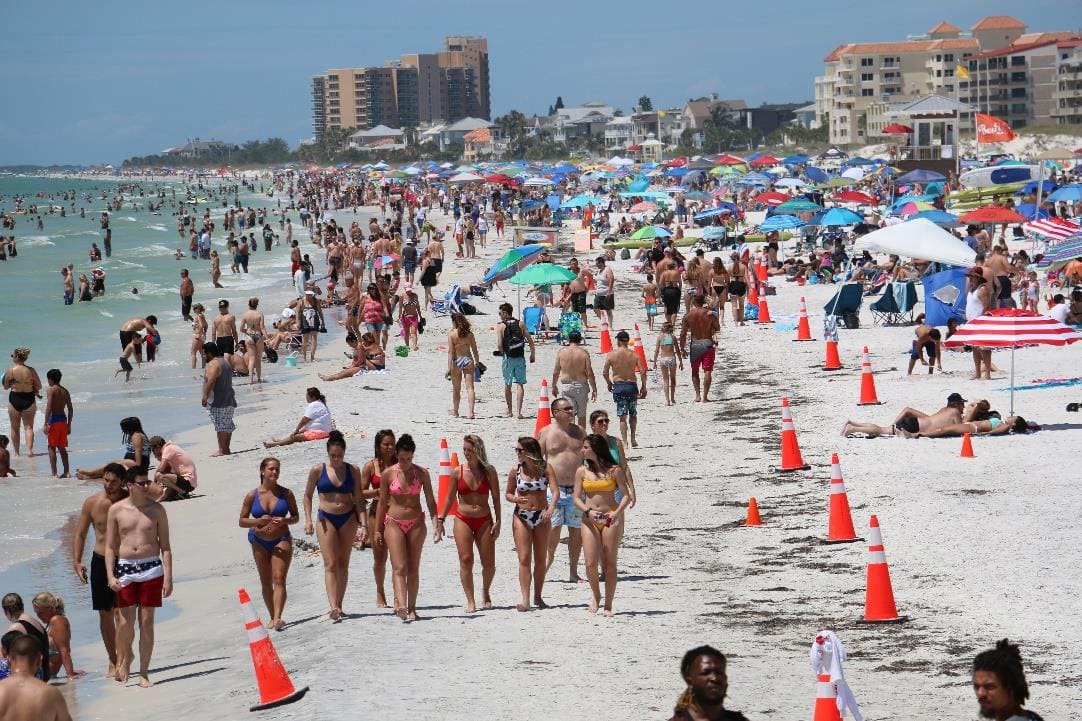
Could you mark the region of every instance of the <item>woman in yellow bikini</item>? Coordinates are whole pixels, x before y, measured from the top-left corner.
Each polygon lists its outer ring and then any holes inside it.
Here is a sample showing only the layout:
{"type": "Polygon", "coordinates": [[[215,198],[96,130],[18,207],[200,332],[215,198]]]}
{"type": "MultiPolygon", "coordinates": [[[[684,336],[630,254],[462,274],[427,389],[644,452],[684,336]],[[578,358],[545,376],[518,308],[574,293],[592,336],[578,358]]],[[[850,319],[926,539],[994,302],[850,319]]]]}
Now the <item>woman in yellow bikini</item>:
{"type": "Polygon", "coordinates": [[[586,571],[592,594],[592,600],[588,607],[589,613],[596,613],[601,601],[598,568],[599,559],[605,578],[604,616],[613,617],[612,604],[617,584],[617,558],[624,512],[631,499],[624,472],[612,455],[607,440],[599,434],[589,434],[582,445],[584,465],[576,470],[573,498],[576,507],[583,512],[582,541],[586,571]],[[616,500],[616,491],[620,492],[620,502],[616,500]]]}

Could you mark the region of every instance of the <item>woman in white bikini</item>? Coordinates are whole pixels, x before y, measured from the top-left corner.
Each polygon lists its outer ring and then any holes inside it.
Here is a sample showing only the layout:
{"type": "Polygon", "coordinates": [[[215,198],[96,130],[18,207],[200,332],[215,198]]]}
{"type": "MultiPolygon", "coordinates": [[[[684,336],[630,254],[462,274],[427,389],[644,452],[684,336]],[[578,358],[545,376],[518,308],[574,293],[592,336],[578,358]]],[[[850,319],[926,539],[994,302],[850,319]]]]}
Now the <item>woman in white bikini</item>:
{"type": "Polygon", "coordinates": [[[516,607],[519,612],[529,611],[531,580],[533,584],[533,604],[540,609],[548,608],[541,596],[547,570],[547,552],[552,516],[560,496],[554,471],[544,458],[539,443],[532,436],[518,437],[515,449],[518,460],[517,466],[508,472],[504,498],[515,505],[512,522],[515,548],[519,559],[518,575],[522,600],[516,607]]]}

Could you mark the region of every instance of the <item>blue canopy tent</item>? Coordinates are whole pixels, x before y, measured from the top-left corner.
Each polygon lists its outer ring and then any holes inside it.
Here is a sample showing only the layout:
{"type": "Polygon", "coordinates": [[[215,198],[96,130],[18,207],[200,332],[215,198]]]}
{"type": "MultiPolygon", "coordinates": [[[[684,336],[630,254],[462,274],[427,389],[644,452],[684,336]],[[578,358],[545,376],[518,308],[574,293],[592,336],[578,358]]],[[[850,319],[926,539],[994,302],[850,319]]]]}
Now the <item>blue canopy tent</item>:
{"type": "Polygon", "coordinates": [[[924,287],[925,323],[934,326],[945,326],[948,320],[953,317],[961,322],[965,321],[966,289],[966,270],[961,268],[951,268],[944,271],[924,277],[922,281],[924,287]]]}
{"type": "Polygon", "coordinates": [[[782,163],[786,165],[799,165],[808,163],[811,159],[809,156],[801,154],[793,154],[782,159],[782,163]]]}
{"type": "MultiPolygon", "coordinates": [[[[1035,180],[1028,182],[1023,188],[1013,194],[1017,196],[1026,195],[1030,195],[1037,192],[1038,182],[1035,180]]],[[[1043,195],[1047,195],[1053,192],[1057,186],[1052,180],[1044,180],[1041,185],[1043,186],[1041,192],[1043,195]]]]}
{"type": "Polygon", "coordinates": [[[895,182],[899,184],[924,183],[946,180],[946,176],[934,171],[918,168],[898,177],[895,182]]]}

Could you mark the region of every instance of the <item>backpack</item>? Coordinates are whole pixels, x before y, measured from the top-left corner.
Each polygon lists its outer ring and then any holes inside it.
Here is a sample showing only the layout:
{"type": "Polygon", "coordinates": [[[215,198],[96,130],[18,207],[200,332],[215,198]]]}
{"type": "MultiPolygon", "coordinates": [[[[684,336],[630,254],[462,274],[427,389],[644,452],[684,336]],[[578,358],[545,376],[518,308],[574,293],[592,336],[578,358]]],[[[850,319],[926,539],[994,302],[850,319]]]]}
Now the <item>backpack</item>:
{"type": "Polygon", "coordinates": [[[524,357],[525,338],[518,320],[510,318],[504,323],[503,340],[503,351],[505,356],[513,358],[517,358],[524,357]]]}

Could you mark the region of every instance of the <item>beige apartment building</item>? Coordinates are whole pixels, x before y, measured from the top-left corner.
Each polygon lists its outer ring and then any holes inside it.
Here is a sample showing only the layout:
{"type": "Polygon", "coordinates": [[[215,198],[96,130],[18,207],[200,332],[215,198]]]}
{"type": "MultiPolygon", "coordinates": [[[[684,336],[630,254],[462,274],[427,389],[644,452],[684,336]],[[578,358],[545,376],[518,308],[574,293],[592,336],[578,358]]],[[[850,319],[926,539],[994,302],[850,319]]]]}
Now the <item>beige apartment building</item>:
{"type": "Polygon", "coordinates": [[[1070,125],[1082,125],[1082,40],[1064,43],[1057,69],[1057,84],[1052,112],[1053,119],[1057,124],[1070,125]]]}
{"type": "Polygon", "coordinates": [[[453,122],[466,117],[491,118],[487,38],[467,36],[447,36],[442,52],[406,54],[381,66],[330,69],[312,79],[313,130],[317,138],[330,129],[352,128],[364,131],[382,124],[392,128],[411,127],[440,122],[453,122]]]}
{"type": "MultiPolygon", "coordinates": [[[[931,94],[953,99],[981,111],[1001,116],[1014,126],[1052,122],[1058,44],[1081,37],[1072,33],[1026,33],[1027,25],[1009,16],[989,16],[974,24],[967,34],[951,23],[941,22],[921,36],[895,42],[851,43],[839,46],[826,57],[825,73],[815,79],[815,106],[817,122],[828,126],[830,143],[838,145],[859,145],[884,141],[883,128],[892,121],[889,109],[931,94]],[[958,75],[959,66],[969,73],[969,79],[958,75]]],[[[971,113],[963,115],[961,129],[972,128],[971,113]]]]}

